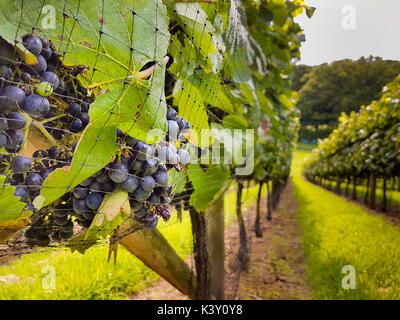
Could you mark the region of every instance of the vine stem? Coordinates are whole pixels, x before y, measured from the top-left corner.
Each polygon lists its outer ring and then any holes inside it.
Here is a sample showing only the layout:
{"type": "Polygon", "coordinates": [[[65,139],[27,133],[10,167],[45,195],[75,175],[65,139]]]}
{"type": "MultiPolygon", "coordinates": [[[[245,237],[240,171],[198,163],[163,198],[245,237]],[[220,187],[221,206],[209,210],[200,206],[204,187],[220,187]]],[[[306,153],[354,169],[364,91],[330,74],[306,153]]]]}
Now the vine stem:
{"type": "Polygon", "coordinates": [[[58,119],[66,116],[66,114],[61,114],[56,116],[55,116],[51,118],[40,121],[41,124],[43,125],[54,120],[57,120],[58,119]]]}
{"type": "Polygon", "coordinates": [[[33,119],[32,117],[25,113],[22,113],[24,117],[25,117],[27,121],[25,126],[25,130],[24,137],[25,138],[24,143],[22,147],[22,152],[25,156],[28,135],[29,135],[31,125],[33,125],[38,129],[39,129],[42,134],[48,139],[50,143],[54,145],[58,145],[57,141],[56,141],[46,129],[43,125],[43,124],[60,117],[61,116],[52,117],[54,118],[47,119],[41,122],[38,121],[33,119]]]}
{"type": "Polygon", "coordinates": [[[58,145],[58,143],[56,141],[46,129],[41,122],[34,120],[33,119],[33,124],[36,128],[40,130],[43,135],[48,139],[50,143],[54,145],[58,145]]]}

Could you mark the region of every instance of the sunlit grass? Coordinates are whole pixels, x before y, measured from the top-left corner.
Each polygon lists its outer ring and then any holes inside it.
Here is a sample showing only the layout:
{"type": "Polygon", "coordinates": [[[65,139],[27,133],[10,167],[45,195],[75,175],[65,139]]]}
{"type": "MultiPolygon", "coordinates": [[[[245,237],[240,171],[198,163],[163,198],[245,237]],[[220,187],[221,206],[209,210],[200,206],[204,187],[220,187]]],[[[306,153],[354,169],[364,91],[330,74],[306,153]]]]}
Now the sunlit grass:
{"type": "MultiPolygon", "coordinates": [[[[358,205],[354,203],[350,203],[343,198],[305,181],[297,174],[292,177],[295,195],[299,204],[298,216],[303,233],[303,246],[306,254],[307,272],[312,289],[312,298],[317,299],[399,299],[400,286],[400,231],[398,227],[389,224],[380,218],[369,214],[358,205]],[[356,273],[356,289],[345,290],[342,286],[342,280],[347,275],[342,273],[342,268],[347,265],[354,266],[356,273]]],[[[295,154],[295,165],[299,167],[304,156],[304,152],[295,154]]]]}

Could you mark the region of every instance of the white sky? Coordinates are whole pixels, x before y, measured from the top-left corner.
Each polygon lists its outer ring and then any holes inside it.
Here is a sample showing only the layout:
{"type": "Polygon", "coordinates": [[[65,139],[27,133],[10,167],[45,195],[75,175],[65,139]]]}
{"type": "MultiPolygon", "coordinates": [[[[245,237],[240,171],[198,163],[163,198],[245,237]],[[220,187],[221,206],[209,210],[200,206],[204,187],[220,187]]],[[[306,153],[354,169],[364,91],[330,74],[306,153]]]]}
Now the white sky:
{"type": "Polygon", "coordinates": [[[357,59],[362,56],[367,57],[370,55],[379,56],[385,59],[400,60],[400,0],[306,0],[307,5],[318,8],[311,20],[304,14],[296,18],[296,20],[304,30],[306,37],[306,41],[301,49],[302,57],[300,63],[310,65],[316,65],[327,62],[348,58],[353,59],[357,59]],[[353,6],[355,10],[355,29],[346,29],[342,26],[342,22],[347,14],[341,12],[345,6],[353,6]]]}

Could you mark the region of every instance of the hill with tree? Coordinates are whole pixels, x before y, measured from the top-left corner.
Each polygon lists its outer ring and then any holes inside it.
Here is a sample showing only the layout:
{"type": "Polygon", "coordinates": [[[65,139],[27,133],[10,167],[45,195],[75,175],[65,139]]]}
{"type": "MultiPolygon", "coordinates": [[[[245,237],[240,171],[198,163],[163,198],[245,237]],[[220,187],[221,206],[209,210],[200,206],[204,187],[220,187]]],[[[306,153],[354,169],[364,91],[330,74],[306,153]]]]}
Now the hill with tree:
{"type": "Polygon", "coordinates": [[[292,78],[292,85],[293,89],[299,92],[298,108],[301,110],[301,124],[300,139],[314,140],[327,137],[330,133],[337,125],[337,120],[342,112],[348,113],[359,109],[361,105],[368,105],[371,101],[380,99],[382,95],[382,88],[387,83],[393,80],[400,72],[400,62],[396,61],[384,60],[379,57],[374,57],[370,56],[368,59],[363,57],[356,61],[348,60],[337,61],[330,64],[323,64],[319,66],[313,67],[302,65],[295,66],[292,78]]]}

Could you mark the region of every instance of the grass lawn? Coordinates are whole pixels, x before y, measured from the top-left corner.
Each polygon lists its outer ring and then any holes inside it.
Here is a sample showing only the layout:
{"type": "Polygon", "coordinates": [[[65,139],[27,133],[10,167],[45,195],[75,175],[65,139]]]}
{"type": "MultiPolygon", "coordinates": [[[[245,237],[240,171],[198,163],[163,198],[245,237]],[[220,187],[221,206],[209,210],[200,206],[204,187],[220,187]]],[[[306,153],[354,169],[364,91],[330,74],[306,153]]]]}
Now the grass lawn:
{"type": "Polygon", "coordinates": [[[299,210],[298,215],[303,233],[303,245],[306,255],[307,271],[312,289],[312,298],[317,299],[400,299],[400,229],[387,223],[383,219],[369,214],[356,204],[348,202],[343,198],[305,181],[300,174],[300,165],[307,151],[301,150],[295,154],[294,167],[292,177],[296,197],[299,204],[299,210]],[[356,273],[356,290],[346,290],[342,288],[342,280],[347,275],[342,273],[342,268],[347,265],[354,266],[356,273]]]}
{"type": "MultiPolygon", "coordinates": [[[[112,262],[107,263],[108,245],[98,245],[88,250],[84,256],[76,252],[72,253],[67,249],[62,248],[52,249],[46,249],[25,255],[9,264],[0,267],[0,299],[126,299],[129,295],[149,286],[160,277],[148,268],[138,259],[130,254],[124,247],[120,246],[116,266],[112,262]],[[48,292],[42,288],[42,281],[47,272],[41,273],[44,266],[53,266],[56,274],[56,290],[48,292]]],[[[170,222],[166,223],[161,221],[158,228],[182,258],[188,257],[192,251],[192,234],[189,214],[184,212],[182,223],[177,222],[174,213],[170,222]]],[[[236,218],[236,192],[228,192],[225,196],[225,222],[227,226],[234,222],[236,218]]],[[[256,202],[258,187],[254,186],[243,191],[243,205],[245,209],[256,202]]]]}

